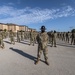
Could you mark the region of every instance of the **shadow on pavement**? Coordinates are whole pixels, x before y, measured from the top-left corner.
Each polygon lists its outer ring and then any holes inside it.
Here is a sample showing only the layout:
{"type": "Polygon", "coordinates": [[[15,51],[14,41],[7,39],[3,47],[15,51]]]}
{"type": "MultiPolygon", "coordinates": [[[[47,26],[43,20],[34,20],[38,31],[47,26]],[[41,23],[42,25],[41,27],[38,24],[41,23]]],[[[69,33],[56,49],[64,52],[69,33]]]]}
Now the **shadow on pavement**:
{"type": "Polygon", "coordinates": [[[28,43],[24,42],[20,42],[20,43],[28,45],[31,45],[28,43]]]}
{"type": "MultiPolygon", "coordinates": [[[[12,48],[8,48],[15,52],[29,59],[34,61],[34,65],[35,63],[37,59],[37,58],[29,54],[22,51],[18,49],[15,49],[11,47],[12,48]]],[[[41,60],[39,60],[43,62],[45,61],[41,60]]]]}
{"type": "Polygon", "coordinates": [[[24,42],[20,41],[20,42],[15,41],[15,42],[23,44],[30,45],[28,42],[24,42]]]}
{"type": "Polygon", "coordinates": [[[56,44],[60,46],[70,47],[75,48],[74,44],[73,46],[71,45],[60,44],[56,44]]]}
{"type": "Polygon", "coordinates": [[[11,43],[7,41],[3,41],[9,44],[11,44],[11,43]]]}

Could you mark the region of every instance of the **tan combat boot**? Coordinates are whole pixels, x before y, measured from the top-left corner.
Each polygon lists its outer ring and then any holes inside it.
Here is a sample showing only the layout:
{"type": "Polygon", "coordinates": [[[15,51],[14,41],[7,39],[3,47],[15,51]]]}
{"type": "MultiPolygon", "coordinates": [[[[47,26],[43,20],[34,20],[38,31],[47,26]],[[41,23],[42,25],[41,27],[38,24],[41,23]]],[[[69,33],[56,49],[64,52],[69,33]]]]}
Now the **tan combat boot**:
{"type": "Polygon", "coordinates": [[[48,65],[49,65],[48,61],[46,59],[45,63],[48,65]]]}
{"type": "Polygon", "coordinates": [[[36,60],[35,65],[37,65],[40,60],[41,59],[37,59],[37,62],[36,60]]]}
{"type": "Polygon", "coordinates": [[[4,46],[1,46],[2,49],[4,49],[4,46]]]}

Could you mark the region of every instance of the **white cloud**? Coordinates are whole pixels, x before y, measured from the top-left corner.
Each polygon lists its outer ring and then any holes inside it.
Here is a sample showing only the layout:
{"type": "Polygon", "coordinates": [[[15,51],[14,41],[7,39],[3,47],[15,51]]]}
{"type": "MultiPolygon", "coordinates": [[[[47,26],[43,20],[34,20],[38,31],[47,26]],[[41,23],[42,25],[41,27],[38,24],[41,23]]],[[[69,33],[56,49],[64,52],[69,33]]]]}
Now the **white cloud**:
{"type": "Polygon", "coordinates": [[[11,6],[0,6],[0,22],[5,23],[10,23],[23,24],[38,23],[51,19],[59,18],[60,17],[75,16],[75,12],[74,8],[73,8],[70,6],[66,6],[61,8],[55,9],[47,9],[35,8],[31,8],[27,7],[23,9],[18,9],[11,6]],[[5,15],[6,17],[7,18],[4,17],[5,15]]]}

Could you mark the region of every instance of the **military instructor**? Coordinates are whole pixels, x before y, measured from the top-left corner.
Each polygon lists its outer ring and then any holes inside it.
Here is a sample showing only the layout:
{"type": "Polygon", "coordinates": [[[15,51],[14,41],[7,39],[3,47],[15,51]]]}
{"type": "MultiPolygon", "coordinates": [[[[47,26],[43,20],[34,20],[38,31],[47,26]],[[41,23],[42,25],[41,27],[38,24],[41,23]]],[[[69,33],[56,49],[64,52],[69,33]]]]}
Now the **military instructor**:
{"type": "Polygon", "coordinates": [[[47,45],[48,43],[48,38],[49,40],[48,35],[45,31],[46,30],[45,26],[41,26],[41,32],[38,34],[36,40],[37,38],[38,46],[37,58],[37,62],[36,60],[35,64],[39,64],[37,63],[41,60],[40,59],[42,53],[42,51],[44,56],[45,62],[48,66],[49,65],[48,60],[48,55],[47,57],[48,51],[47,45]]]}

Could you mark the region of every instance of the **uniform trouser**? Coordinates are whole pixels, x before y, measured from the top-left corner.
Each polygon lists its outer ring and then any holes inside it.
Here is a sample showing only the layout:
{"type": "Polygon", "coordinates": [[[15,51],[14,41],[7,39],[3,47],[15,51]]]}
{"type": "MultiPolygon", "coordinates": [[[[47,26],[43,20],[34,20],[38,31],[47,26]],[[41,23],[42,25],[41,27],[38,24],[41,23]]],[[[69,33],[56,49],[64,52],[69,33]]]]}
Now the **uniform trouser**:
{"type": "Polygon", "coordinates": [[[33,43],[34,46],[34,38],[30,38],[30,45],[33,43]]]}
{"type": "Polygon", "coordinates": [[[74,44],[74,38],[71,39],[71,44],[74,44]]]}
{"type": "Polygon", "coordinates": [[[21,41],[25,40],[24,39],[22,34],[21,37],[21,41]]]}
{"type": "Polygon", "coordinates": [[[49,38],[49,42],[51,45],[52,40],[53,39],[49,38]]]}
{"type": "Polygon", "coordinates": [[[15,43],[14,37],[12,37],[10,38],[11,42],[12,44],[12,42],[15,43]]]}
{"type": "Polygon", "coordinates": [[[63,38],[60,36],[59,39],[60,40],[63,38]]]}
{"type": "Polygon", "coordinates": [[[56,39],[52,38],[52,47],[54,43],[54,46],[56,46],[56,39]]]}
{"type": "Polygon", "coordinates": [[[36,43],[36,37],[34,37],[34,43],[36,43]]]}
{"type": "Polygon", "coordinates": [[[28,36],[24,35],[24,39],[27,39],[27,37],[28,36]]]}
{"type": "Polygon", "coordinates": [[[69,42],[69,37],[66,37],[66,42],[70,43],[69,42]]]}
{"type": "Polygon", "coordinates": [[[17,37],[17,42],[20,42],[20,37],[17,37]]]}
{"type": "Polygon", "coordinates": [[[75,44],[75,37],[74,39],[74,46],[75,44]]]}
{"type": "Polygon", "coordinates": [[[0,46],[4,47],[4,44],[2,39],[0,39],[0,46]]]}
{"type": "Polygon", "coordinates": [[[42,51],[43,53],[45,61],[49,60],[48,59],[48,55],[47,57],[48,51],[47,47],[46,49],[43,50],[39,49],[38,50],[37,58],[40,59],[41,57],[42,51]]]}
{"type": "Polygon", "coordinates": [[[65,41],[65,37],[64,38],[63,36],[62,41],[65,41]]]}

